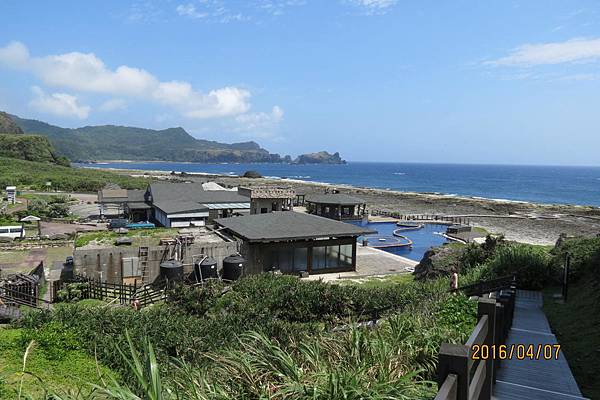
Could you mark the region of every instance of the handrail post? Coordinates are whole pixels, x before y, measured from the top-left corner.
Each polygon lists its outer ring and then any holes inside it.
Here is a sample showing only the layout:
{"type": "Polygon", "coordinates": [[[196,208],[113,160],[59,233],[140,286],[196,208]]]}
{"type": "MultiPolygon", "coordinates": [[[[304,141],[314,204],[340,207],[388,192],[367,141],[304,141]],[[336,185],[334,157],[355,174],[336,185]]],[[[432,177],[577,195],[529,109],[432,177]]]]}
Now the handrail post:
{"type": "Polygon", "coordinates": [[[442,343],[439,353],[438,360],[438,373],[437,377],[438,383],[438,387],[440,389],[449,374],[453,374],[457,376],[457,392],[456,400],[468,400],[470,379],[468,363],[469,365],[469,350],[465,345],[442,343]]]}
{"type": "MultiPolygon", "coordinates": [[[[491,353],[492,347],[495,343],[496,309],[496,302],[494,299],[484,298],[480,298],[478,302],[478,319],[480,319],[486,314],[488,318],[488,330],[483,345],[487,346],[491,353]]],[[[492,395],[494,361],[491,355],[485,360],[479,361],[486,363],[485,369],[486,371],[484,383],[480,393],[479,400],[490,400],[492,395]]]]}
{"type": "MultiPolygon", "coordinates": [[[[496,348],[502,344],[504,344],[504,337],[503,333],[505,320],[504,311],[504,306],[502,302],[498,302],[496,305],[496,320],[494,332],[494,336],[496,348]]],[[[493,376],[493,382],[495,385],[496,381],[497,369],[501,366],[501,358],[499,357],[494,361],[493,376]]]]}

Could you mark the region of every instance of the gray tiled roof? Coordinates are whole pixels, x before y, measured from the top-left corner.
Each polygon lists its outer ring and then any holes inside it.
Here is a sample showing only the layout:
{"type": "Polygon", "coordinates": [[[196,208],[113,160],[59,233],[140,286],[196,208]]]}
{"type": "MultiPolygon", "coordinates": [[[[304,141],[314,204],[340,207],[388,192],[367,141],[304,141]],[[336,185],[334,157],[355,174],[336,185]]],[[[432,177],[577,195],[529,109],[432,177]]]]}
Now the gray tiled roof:
{"type": "Polygon", "coordinates": [[[153,205],[161,210],[167,214],[185,213],[194,212],[208,211],[208,207],[203,204],[191,201],[167,201],[165,202],[154,202],[153,205]]]}
{"type": "Polygon", "coordinates": [[[194,183],[153,183],[149,185],[152,196],[152,204],[166,213],[178,213],[204,211],[208,209],[207,205],[213,204],[232,203],[249,203],[250,199],[246,196],[242,196],[235,191],[225,190],[203,190],[202,185],[194,183]]]}
{"type": "Polygon", "coordinates": [[[365,203],[365,201],[357,197],[345,194],[337,193],[330,193],[326,194],[312,194],[306,195],[305,201],[313,203],[327,204],[348,205],[352,205],[361,204],[365,203]]]}
{"type": "Polygon", "coordinates": [[[216,222],[240,237],[251,242],[265,242],[281,240],[306,239],[317,238],[358,236],[375,232],[368,229],[318,216],[290,211],[282,211],[269,213],[217,219],[216,222]]]}

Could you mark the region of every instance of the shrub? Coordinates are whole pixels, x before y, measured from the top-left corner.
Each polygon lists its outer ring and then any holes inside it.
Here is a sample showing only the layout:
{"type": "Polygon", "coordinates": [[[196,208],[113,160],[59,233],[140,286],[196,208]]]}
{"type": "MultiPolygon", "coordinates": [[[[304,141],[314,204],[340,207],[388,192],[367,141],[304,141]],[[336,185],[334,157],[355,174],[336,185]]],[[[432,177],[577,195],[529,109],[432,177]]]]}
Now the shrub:
{"type": "Polygon", "coordinates": [[[25,349],[33,339],[37,344],[39,349],[43,351],[47,359],[61,360],[70,350],[75,350],[80,348],[75,332],[69,329],[65,329],[63,325],[55,321],[53,321],[44,325],[37,329],[26,329],[22,330],[19,342],[22,348],[25,349]]]}
{"type": "Polygon", "coordinates": [[[526,289],[539,290],[554,277],[554,269],[550,263],[550,258],[548,253],[544,248],[522,244],[512,244],[498,248],[495,255],[490,260],[488,264],[490,278],[500,277],[517,273],[519,287],[526,289]]]}
{"type": "Polygon", "coordinates": [[[552,256],[552,265],[556,270],[560,270],[564,265],[567,254],[570,256],[570,277],[575,280],[579,279],[582,276],[587,274],[590,271],[595,278],[600,279],[600,237],[592,238],[571,238],[560,241],[555,248],[551,251],[552,256]]]}

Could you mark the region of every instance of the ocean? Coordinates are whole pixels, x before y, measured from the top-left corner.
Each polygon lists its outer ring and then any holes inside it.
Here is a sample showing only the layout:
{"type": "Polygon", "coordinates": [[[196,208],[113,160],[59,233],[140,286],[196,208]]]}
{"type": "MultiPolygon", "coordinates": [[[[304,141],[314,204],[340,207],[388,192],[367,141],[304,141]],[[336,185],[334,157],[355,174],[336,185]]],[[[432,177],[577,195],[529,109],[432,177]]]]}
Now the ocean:
{"type": "Polygon", "coordinates": [[[554,204],[591,205],[600,207],[600,167],[538,166],[431,164],[407,163],[352,162],[344,165],[300,165],[278,164],[207,164],[164,162],[112,162],[95,164],[75,164],[84,167],[196,172],[239,175],[250,169],[257,171],[266,177],[295,179],[305,181],[353,185],[353,186],[427,193],[433,193],[480,198],[554,204]]]}

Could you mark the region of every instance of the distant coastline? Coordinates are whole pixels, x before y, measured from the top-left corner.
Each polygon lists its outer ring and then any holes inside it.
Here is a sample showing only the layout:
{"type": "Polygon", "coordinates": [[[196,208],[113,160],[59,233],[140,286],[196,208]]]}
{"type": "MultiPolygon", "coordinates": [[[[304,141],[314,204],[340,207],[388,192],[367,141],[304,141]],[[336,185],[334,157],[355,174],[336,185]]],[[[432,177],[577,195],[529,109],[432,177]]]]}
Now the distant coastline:
{"type": "MultiPolygon", "coordinates": [[[[76,164],[83,167],[129,171],[137,171],[140,175],[149,173],[164,175],[173,172],[182,172],[189,176],[240,177],[248,169],[258,169],[265,178],[274,181],[286,181],[292,183],[310,184],[322,186],[333,186],[340,188],[374,190],[427,196],[485,201],[510,204],[535,204],[543,206],[567,205],[598,208],[600,204],[600,187],[594,177],[590,177],[588,190],[596,187],[598,194],[596,202],[570,201],[563,199],[556,201],[539,199],[521,198],[514,196],[503,196],[499,193],[461,193],[460,188],[447,186],[447,190],[438,190],[434,187],[424,187],[424,189],[402,188],[382,184],[381,177],[365,172],[366,176],[361,176],[362,182],[357,182],[356,174],[369,165],[377,165],[377,163],[357,163],[353,162],[343,165],[312,165],[257,163],[199,163],[181,162],[175,163],[164,161],[141,162],[133,160],[124,161],[106,161],[101,164],[96,163],[76,164]],[[323,172],[324,168],[328,170],[327,174],[323,172]],[[323,179],[328,175],[331,179],[323,179]],[[260,166],[265,168],[255,168],[260,166]],[[186,168],[177,168],[182,166],[186,168]]],[[[403,179],[412,175],[406,172],[399,175],[397,171],[389,173],[390,179],[395,180],[403,179]]],[[[507,177],[508,184],[519,186],[518,180],[507,177]]],[[[487,181],[484,173],[475,178],[480,181],[487,181]]],[[[479,169],[478,166],[471,166],[471,172],[479,169]]],[[[521,184],[530,190],[530,184],[521,184]]],[[[542,190],[542,188],[534,188],[534,192],[542,190]]],[[[551,184],[549,190],[553,190],[555,185],[551,184]]],[[[600,168],[592,168],[599,173],[600,168]]],[[[389,165],[394,166],[399,164],[387,163],[389,165]]],[[[460,181],[461,176],[454,179],[460,181]]],[[[467,182],[462,185],[471,184],[467,182]]]]}

